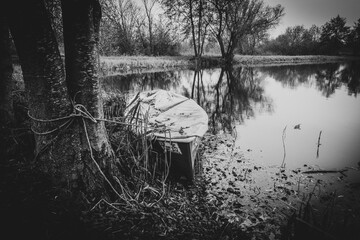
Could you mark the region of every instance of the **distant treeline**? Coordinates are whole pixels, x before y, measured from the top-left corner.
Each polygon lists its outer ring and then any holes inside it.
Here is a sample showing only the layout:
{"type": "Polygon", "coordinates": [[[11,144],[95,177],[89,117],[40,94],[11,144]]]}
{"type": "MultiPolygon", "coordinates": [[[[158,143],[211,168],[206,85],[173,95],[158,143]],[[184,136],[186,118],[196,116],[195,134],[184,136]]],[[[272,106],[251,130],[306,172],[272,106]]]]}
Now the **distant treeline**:
{"type": "Polygon", "coordinates": [[[278,24],[284,13],[284,9],[281,5],[269,6],[262,0],[196,0],[192,1],[184,0],[143,0],[139,1],[125,0],[101,0],[103,15],[100,30],[100,54],[105,55],[174,55],[185,52],[193,54],[197,59],[207,52],[218,53],[230,62],[245,36],[255,36],[252,46],[254,46],[258,39],[269,29],[278,24]]]}
{"type": "MultiPolygon", "coordinates": [[[[284,9],[281,5],[269,6],[262,0],[205,0],[196,0],[192,1],[182,0],[100,0],[102,12],[100,28],[99,45],[100,55],[106,56],[127,55],[147,55],[152,56],[167,55],[192,54],[196,57],[200,57],[204,54],[220,54],[224,58],[229,60],[233,59],[234,54],[263,55],[315,55],[319,54],[326,55],[360,55],[360,17],[352,26],[348,26],[345,18],[338,16],[331,19],[322,26],[314,25],[307,29],[303,26],[295,26],[287,28],[285,32],[274,39],[270,39],[268,31],[277,25],[284,14],[284,9]]],[[[60,0],[47,0],[46,5],[50,13],[51,22],[61,49],[63,45],[63,39],[60,0]]]]}
{"type": "Polygon", "coordinates": [[[309,28],[300,25],[286,28],[286,32],[271,40],[267,31],[278,24],[280,19],[284,14],[284,8],[279,5],[272,7],[265,4],[263,0],[234,1],[220,0],[197,0],[189,2],[185,0],[141,0],[136,3],[130,0],[101,0],[103,12],[102,23],[100,29],[100,55],[176,55],[185,53],[200,57],[204,54],[220,54],[224,58],[232,60],[234,54],[261,55],[360,55],[360,18],[352,26],[348,26],[345,18],[338,16],[331,19],[322,26],[313,25],[309,28]],[[164,9],[163,15],[158,15],[158,8],[164,9]]]}
{"type": "Polygon", "coordinates": [[[346,19],[338,15],[320,27],[314,25],[307,29],[303,26],[288,27],[285,32],[285,33],[272,40],[265,39],[262,44],[258,45],[256,52],[258,54],[293,55],[315,55],[319,54],[328,55],[360,55],[360,17],[354,24],[352,27],[346,26],[346,19]]]}
{"type": "Polygon", "coordinates": [[[128,0],[100,0],[103,14],[100,29],[100,54],[105,56],[114,55],[147,55],[151,56],[168,55],[178,55],[180,50],[180,39],[175,30],[173,25],[163,16],[158,14],[156,8],[159,7],[156,0],[142,0],[138,1],[128,0]]]}

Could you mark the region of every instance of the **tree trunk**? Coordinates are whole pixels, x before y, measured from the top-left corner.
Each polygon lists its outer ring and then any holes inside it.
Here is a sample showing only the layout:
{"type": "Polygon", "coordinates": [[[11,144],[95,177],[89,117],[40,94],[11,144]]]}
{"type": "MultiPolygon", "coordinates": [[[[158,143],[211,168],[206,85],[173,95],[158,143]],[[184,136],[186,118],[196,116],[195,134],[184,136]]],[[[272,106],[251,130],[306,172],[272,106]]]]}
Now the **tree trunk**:
{"type": "Polygon", "coordinates": [[[225,58],[226,55],[225,48],[223,41],[223,40],[220,34],[218,36],[217,34],[217,39],[220,49],[222,57],[225,58]]]}
{"type": "MultiPolygon", "coordinates": [[[[26,90],[29,95],[29,112],[32,117],[39,119],[50,119],[62,116],[69,113],[70,108],[70,103],[67,98],[67,92],[65,84],[64,70],[62,61],[60,56],[55,37],[50,25],[50,20],[46,13],[43,1],[24,1],[19,0],[10,2],[6,13],[9,20],[9,25],[16,47],[22,69],[26,90]]],[[[50,142],[51,136],[45,136],[37,135],[36,153],[39,153],[42,148],[50,142]]],[[[34,130],[40,132],[50,130],[54,125],[47,123],[42,124],[38,121],[35,121],[32,126],[34,130]]]]}
{"type": "Polygon", "coordinates": [[[66,87],[63,63],[58,48],[43,1],[24,1],[18,0],[9,2],[8,3],[6,14],[9,20],[9,25],[17,51],[22,69],[25,84],[25,88],[29,96],[29,113],[33,120],[31,126],[34,132],[45,134],[35,134],[35,153],[37,156],[36,167],[41,171],[51,176],[55,183],[59,184],[68,182],[69,178],[68,173],[72,170],[71,161],[67,162],[70,158],[72,154],[68,149],[71,142],[68,138],[70,134],[66,131],[57,136],[58,131],[52,133],[52,129],[56,128],[57,124],[63,124],[64,120],[56,123],[47,121],[48,120],[64,116],[70,114],[70,103],[66,87]]]}
{"type": "Polygon", "coordinates": [[[153,32],[153,23],[152,10],[153,6],[154,8],[155,2],[156,1],[152,0],[149,3],[147,0],[143,0],[143,4],[145,9],[145,11],[148,21],[149,40],[150,48],[149,54],[152,55],[156,54],[154,52],[153,32]]]}
{"type": "Polygon", "coordinates": [[[202,29],[201,30],[202,26],[202,13],[203,3],[202,1],[204,0],[199,0],[198,5],[199,3],[198,10],[198,27],[197,46],[198,50],[197,51],[200,58],[202,55],[201,43],[202,29]]]}
{"type": "Polygon", "coordinates": [[[225,61],[230,64],[233,62],[234,55],[234,51],[237,43],[236,38],[234,34],[231,34],[230,41],[229,41],[227,49],[225,55],[225,61]]]}
{"type": "Polygon", "coordinates": [[[9,28],[5,17],[1,12],[0,19],[0,128],[3,126],[8,126],[14,122],[13,102],[12,98],[13,84],[12,73],[13,75],[13,69],[10,50],[10,41],[9,28]]]}
{"type": "MultiPolygon", "coordinates": [[[[86,194],[89,199],[99,198],[108,195],[106,189],[109,185],[104,177],[105,168],[110,166],[110,163],[105,163],[112,152],[107,141],[105,129],[103,123],[94,123],[82,117],[74,117],[67,119],[52,121],[57,118],[67,117],[74,111],[69,96],[74,98],[76,91],[81,91],[75,100],[84,106],[94,118],[102,117],[101,101],[98,95],[99,89],[96,60],[97,49],[93,47],[97,41],[93,35],[86,35],[83,30],[78,33],[81,37],[76,38],[77,42],[71,46],[77,49],[70,52],[66,59],[73,58],[73,68],[70,68],[69,81],[65,81],[65,71],[53,30],[50,24],[49,16],[43,1],[27,0],[17,0],[11,2],[7,12],[10,28],[18,53],[23,73],[26,89],[29,94],[29,113],[32,118],[32,128],[35,133],[36,147],[35,151],[37,155],[36,164],[39,170],[49,175],[55,184],[70,190],[74,196],[81,192],[86,194]],[[88,138],[93,150],[89,151],[88,138]],[[95,159],[101,159],[101,162],[96,162],[95,159]],[[84,40],[84,45],[78,43],[84,40]]],[[[87,18],[91,19],[95,16],[88,12],[87,18]]],[[[74,22],[74,26],[79,26],[79,22],[74,22]]],[[[82,25],[85,30],[89,25],[82,25]]],[[[72,1],[74,5],[79,1],[72,1]]],[[[87,7],[84,11],[91,11],[87,7]]],[[[65,45],[70,43],[65,40],[65,45]]],[[[81,11],[81,16],[85,15],[81,11]]]]}
{"type": "MultiPolygon", "coordinates": [[[[77,104],[80,104],[85,107],[92,117],[99,119],[104,119],[103,104],[101,97],[101,86],[98,78],[99,62],[98,46],[99,38],[99,29],[101,17],[101,8],[98,0],[79,0],[75,1],[71,0],[62,0],[64,31],[65,55],[66,80],[72,100],[77,104]]],[[[82,123],[86,126],[80,126],[80,132],[81,140],[78,144],[79,152],[82,158],[86,158],[90,161],[94,159],[89,159],[88,140],[90,140],[92,150],[95,155],[98,164],[101,168],[107,179],[112,180],[118,173],[113,152],[109,142],[104,122],[100,121],[94,122],[87,120],[82,123]],[[86,128],[88,134],[84,134],[84,127],[86,128]]],[[[82,178],[87,180],[86,188],[92,188],[92,185],[98,185],[99,188],[104,187],[103,183],[97,181],[91,173],[99,171],[94,163],[90,163],[90,172],[82,173],[82,178]]],[[[104,178],[101,174],[97,177],[104,178]]],[[[109,187],[109,182],[104,185],[109,187]]]]}
{"type": "Polygon", "coordinates": [[[195,58],[197,58],[199,53],[197,51],[196,37],[194,21],[193,10],[193,1],[191,0],[189,0],[189,14],[191,26],[192,35],[192,39],[193,43],[194,51],[195,58]]]}

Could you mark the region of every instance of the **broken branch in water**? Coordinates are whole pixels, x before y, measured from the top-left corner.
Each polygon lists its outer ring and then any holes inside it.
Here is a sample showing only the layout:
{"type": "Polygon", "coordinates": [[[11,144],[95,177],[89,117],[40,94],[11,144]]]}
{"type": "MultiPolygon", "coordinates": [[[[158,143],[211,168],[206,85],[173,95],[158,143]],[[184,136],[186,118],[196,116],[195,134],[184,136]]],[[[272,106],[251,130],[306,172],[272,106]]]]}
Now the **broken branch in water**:
{"type": "Polygon", "coordinates": [[[341,170],[315,170],[303,171],[302,173],[306,174],[310,174],[325,173],[340,173],[344,175],[345,175],[344,172],[347,171],[348,171],[348,169],[345,169],[341,170]]]}
{"type": "Polygon", "coordinates": [[[317,146],[317,159],[319,156],[319,148],[321,144],[320,142],[322,131],[322,129],[319,133],[318,141],[317,146]]]}
{"type": "Polygon", "coordinates": [[[284,152],[283,159],[281,166],[281,168],[285,168],[285,164],[286,152],[285,142],[286,136],[286,130],[287,126],[285,126],[284,130],[283,128],[282,140],[284,152]]]}

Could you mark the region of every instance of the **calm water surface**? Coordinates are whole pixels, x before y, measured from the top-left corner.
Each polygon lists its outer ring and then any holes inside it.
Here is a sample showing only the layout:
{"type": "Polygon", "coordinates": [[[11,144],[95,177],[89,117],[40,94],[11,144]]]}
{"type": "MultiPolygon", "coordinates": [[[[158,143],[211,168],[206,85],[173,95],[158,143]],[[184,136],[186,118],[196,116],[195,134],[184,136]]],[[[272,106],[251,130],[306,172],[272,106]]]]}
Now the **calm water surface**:
{"type": "Polygon", "coordinates": [[[360,99],[357,95],[360,91],[360,63],[355,61],[350,63],[267,67],[258,67],[254,68],[246,67],[202,70],[198,71],[188,70],[117,76],[110,76],[103,79],[103,86],[106,91],[139,91],[155,89],[162,89],[171,90],[196,100],[208,113],[210,129],[214,134],[226,132],[236,136],[236,147],[242,150],[245,156],[266,166],[279,165],[283,163],[285,149],[285,163],[287,167],[294,168],[301,167],[305,164],[315,166],[327,170],[340,169],[347,167],[357,167],[360,160],[360,99]]]}

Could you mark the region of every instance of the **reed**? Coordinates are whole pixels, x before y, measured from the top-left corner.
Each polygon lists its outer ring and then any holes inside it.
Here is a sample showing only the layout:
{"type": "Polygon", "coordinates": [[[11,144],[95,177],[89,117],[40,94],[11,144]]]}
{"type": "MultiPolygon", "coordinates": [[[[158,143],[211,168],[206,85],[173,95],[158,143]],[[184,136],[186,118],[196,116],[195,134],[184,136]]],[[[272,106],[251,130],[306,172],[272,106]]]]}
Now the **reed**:
{"type": "Polygon", "coordinates": [[[104,115],[107,120],[106,125],[108,130],[109,138],[116,155],[119,161],[121,176],[117,176],[117,181],[121,188],[123,201],[132,206],[137,205],[152,205],[159,201],[165,196],[167,187],[167,181],[169,170],[169,166],[168,162],[155,152],[153,152],[151,142],[147,133],[151,130],[147,121],[148,116],[139,112],[139,104],[135,104],[125,115],[126,104],[128,96],[124,94],[117,93],[109,94],[104,97],[104,115]]]}
{"type": "Polygon", "coordinates": [[[348,215],[348,213],[353,211],[349,209],[347,212],[343,212],[344,208],[338,200],[340,195],[336,191],[328,192],[321,188],[320,181],[316,181],[312,188],[309,192],[304,192],[307,190],[302,190],[298,187],[297,195],[302,197],[298,199],[300,201],[293,206],[297,206],[294,210],[292,215],[288,219],[287,225],[283,227],[282,235],[283,239],[293,240],[302,239],[332,240],[333,239],[358,239],[355,237],[358,232],[358,228],[354,226],[359,222],[352,216],[348,215]]]}

